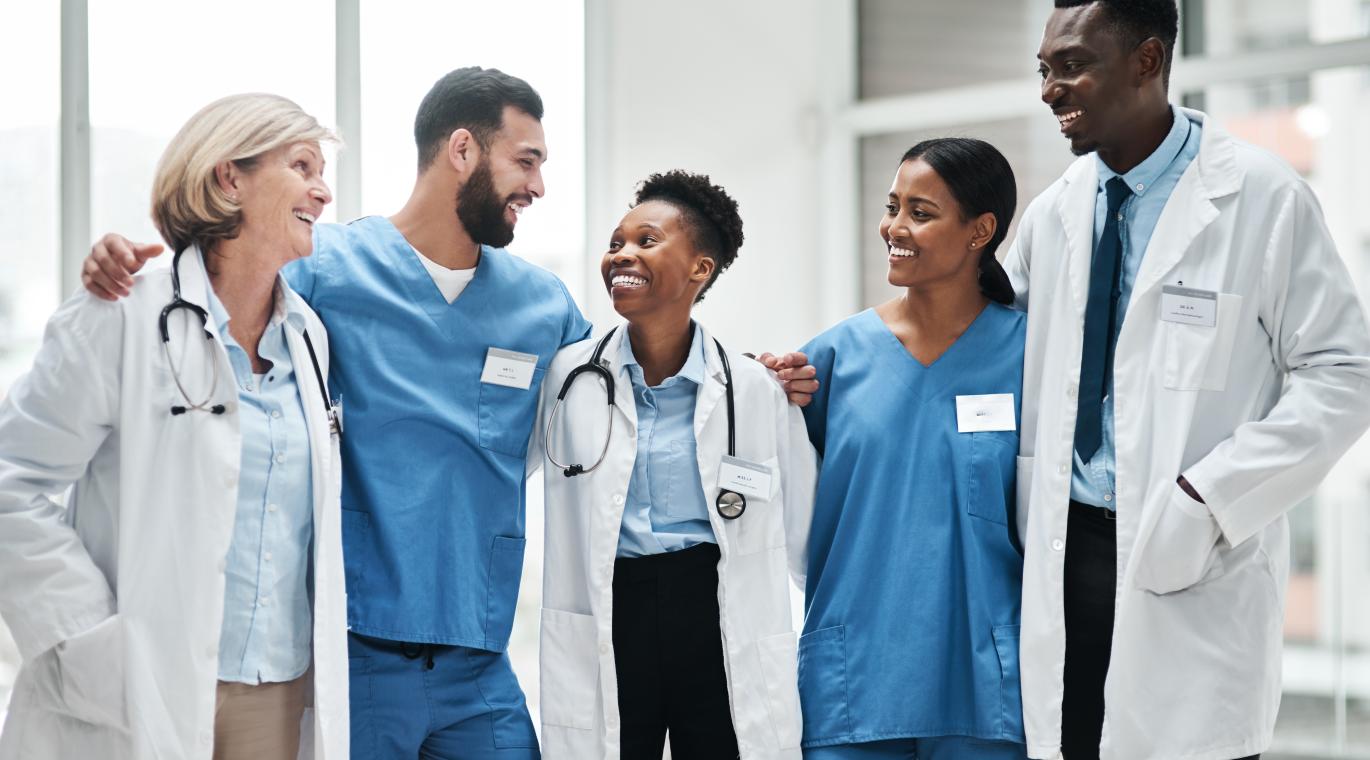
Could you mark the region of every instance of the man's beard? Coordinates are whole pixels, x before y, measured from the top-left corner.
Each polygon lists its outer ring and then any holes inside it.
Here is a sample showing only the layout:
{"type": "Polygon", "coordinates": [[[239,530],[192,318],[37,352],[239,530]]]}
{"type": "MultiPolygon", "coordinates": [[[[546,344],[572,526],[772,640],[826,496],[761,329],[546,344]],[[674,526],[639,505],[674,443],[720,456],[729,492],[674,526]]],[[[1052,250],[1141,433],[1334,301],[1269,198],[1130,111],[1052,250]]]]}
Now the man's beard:
{"type": "Polygon", "coordinates": [[[458,195],[456,206],[456,214],[468,234],[476,243],[498,248],[506,247],[514,239],[514,227],[505,221],[505,213],[510,199],[499,199],[493,183],[493,177],[487,160],[483,157],[458,195]]]}

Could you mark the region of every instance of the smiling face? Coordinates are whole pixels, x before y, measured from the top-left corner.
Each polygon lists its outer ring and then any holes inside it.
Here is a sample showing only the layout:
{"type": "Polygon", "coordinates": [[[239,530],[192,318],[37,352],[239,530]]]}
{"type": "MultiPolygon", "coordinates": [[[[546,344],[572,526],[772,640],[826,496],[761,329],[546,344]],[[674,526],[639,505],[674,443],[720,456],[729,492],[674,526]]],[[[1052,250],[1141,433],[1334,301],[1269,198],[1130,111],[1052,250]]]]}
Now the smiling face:
{"type": "Polygon", "coordinates": [[[1141,118],[1140,110],[1145,106],[1139,96],[1139,61],[1135,51],[1126,48],[1110,23],[1104,5],[1096,2],[1085,5],[1054,9],[1047,23],[1038,56],[1042,80],[1041,97],[1054,113],[1063,135],[1069,139],[1072,152],[1078,155],[1115,148],[1129,140],[1141,118]]]}
{"type": "Polygon", "coordinates": [[[269,249],[282,251],[286,261],[307,256],[312,252],[312,228],[326,206],[332,199],[331,193],[323,178],[324,160],[319,144],[315,142],[299,142],[280,147],[261,155],[248,168],[232,172],[232,192],[237,198],[243,217],[239,235],[247,239],[263,241],[269,249]]]}
{"type": "Polygon", "coordinates": [[[697,295],[709,281],[715,267],[715,260],[697,249],[681,210],[667,201],[649,200],[631,209],[613,232],[601,263],[603,280],[617,312],[632,323],[656,315],[687,319],[697,295]]]}
{"type": "Polygon", "coordinates": [[[459,191],[456,212],[467,232],[476,242],[500,248],[512,242],[519,215],[545,192],[540,168],[548,156],[541,122],[513,106],[506,106],[504,114],[503,126],[491,139],[487,150],[480,155],[476,166],[459,191]]]}
{"type": "Polygon", "coordinates": [[[979,250],[994,232],[994,216],[988,212],[970,220],[963,219],[962,211],[947,185],[932,167],[919,158],[901,163],[891,188],[885,212],[880,221],[879,233],[887,245],[889,267],[888,282],[897,287],[924,288],[947,284],[978,289],[979,250]]]}

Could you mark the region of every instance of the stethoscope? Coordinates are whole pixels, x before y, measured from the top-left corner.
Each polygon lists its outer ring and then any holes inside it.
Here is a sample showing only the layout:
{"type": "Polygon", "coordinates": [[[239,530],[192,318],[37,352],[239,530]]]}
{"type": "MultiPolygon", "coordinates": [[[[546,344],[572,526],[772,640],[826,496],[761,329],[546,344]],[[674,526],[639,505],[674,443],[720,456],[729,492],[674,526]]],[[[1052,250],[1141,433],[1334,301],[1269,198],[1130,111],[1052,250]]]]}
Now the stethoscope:
{"type": "MultiPolygon", "coordinates": [[[[171,274],[173,290],[173,298],[162,310],[159,317],[159,329],[163,350],[175,384],[185,404],[170,406],[170,415],[178,416],[190,411],[205,411],[219,416],[226,412],[225,404],[211,404],[213,394],[218,382],[219,362],[213,360],[210,390],[201,402],[194,402],[182,383],[179,371],[170,353],[169,318],[178,308],[188,310],[199,318],[202,330],[207,341],[211,344],[215,341],[213,334],[207,329],[208,314],[204,308],[183,299],[179,274],[179,262],[184,249],[176,253],[173,261],[171,274]]],[[[342,437],[342,421],[339,406],[330,400],[326,391],[326,385],[307,328],[303,335],[322,397],[331,431],[342,437]]]]}
{"type": "MultiPolygon", "coordinates": [[[[616,331],[615,326],[597,344],[589,360],[573,369],[568,375],[558,393],[545,431],[546,455],[553,465],[562,470],[565,477],[572,477],[594,471],[602,464],[607,454],[613,431],[613,404],[615,396],[615,378],[601,358],[606,346],[616,331]],[[598,375],[605,383],[609,427],[598,459],[588,467],[581,464],[561,464],[552,453],[551,432],[561,406],[576,379],[586,371],[598,375]]],[[[721,344],[715,339],[715,343],[724,371],[728,438],[728,457],[735,457],[735,408],[730,366],[726,353],[721,344]]],[[[739,518],[746,510],[746,498],[741,493],[721,488],[714,504],[718,513],[723,519],[732,520],[739,518]]]]}

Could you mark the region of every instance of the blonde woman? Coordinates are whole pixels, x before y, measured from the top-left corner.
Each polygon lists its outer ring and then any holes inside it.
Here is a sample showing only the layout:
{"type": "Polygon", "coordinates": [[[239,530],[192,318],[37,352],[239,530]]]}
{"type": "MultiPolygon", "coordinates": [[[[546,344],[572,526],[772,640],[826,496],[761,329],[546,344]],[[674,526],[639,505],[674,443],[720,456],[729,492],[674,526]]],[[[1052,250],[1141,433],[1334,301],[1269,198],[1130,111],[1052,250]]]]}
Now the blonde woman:
{"type": "Polygon", "coordinates": [[[0,758],[346,758],[348,753],[346,631],[338,503],[338,408],[327,395],[328,341],[320,321],[277,273],[285,263],[311,254],[313,225],[330,199],[320,145],[334,136],[292,102],[273,95],[251,94],[224,98],[199,111],[170,142],[158,166],[151,205],[155,224],[175,254],[172,267],[138,277],[128,298],[108,303],[81,290],[53,315],[35,363],[0,405],[0,613],[11,628],[23,659],[0,744],[0,758]]]}

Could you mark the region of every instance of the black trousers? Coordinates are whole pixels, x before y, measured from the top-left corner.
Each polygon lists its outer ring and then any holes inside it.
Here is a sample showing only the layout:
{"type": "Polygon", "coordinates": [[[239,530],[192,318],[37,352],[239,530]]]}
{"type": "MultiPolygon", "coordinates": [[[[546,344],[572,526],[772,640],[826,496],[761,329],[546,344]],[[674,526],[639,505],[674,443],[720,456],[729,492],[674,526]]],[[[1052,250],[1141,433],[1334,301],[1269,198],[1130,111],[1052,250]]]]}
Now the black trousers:
{"type": "Polygon", "coordinates": [[[621,725],[621,760],[660,760],[668,730],[674,760],[732,760],[739,752],[730,712],[717,602],[719,546],[707,543],[676,552],[615,560],[613,631],[621,725]]]}
{"type": "MultiPolygon", "coordinates": [[[[1110,658],[1114,617],[1116,577],[1116,522],[1107,510],[1072,501],[1069,509],[1064,577],[1064,609],[1066,629],[1062,731],[1062,750],[1066,760],[1098,760],[1104,714],[1104,689],[1110,658]]],[[[1243,760],[1258,760],[1258,755],[1243,760]]]]}

